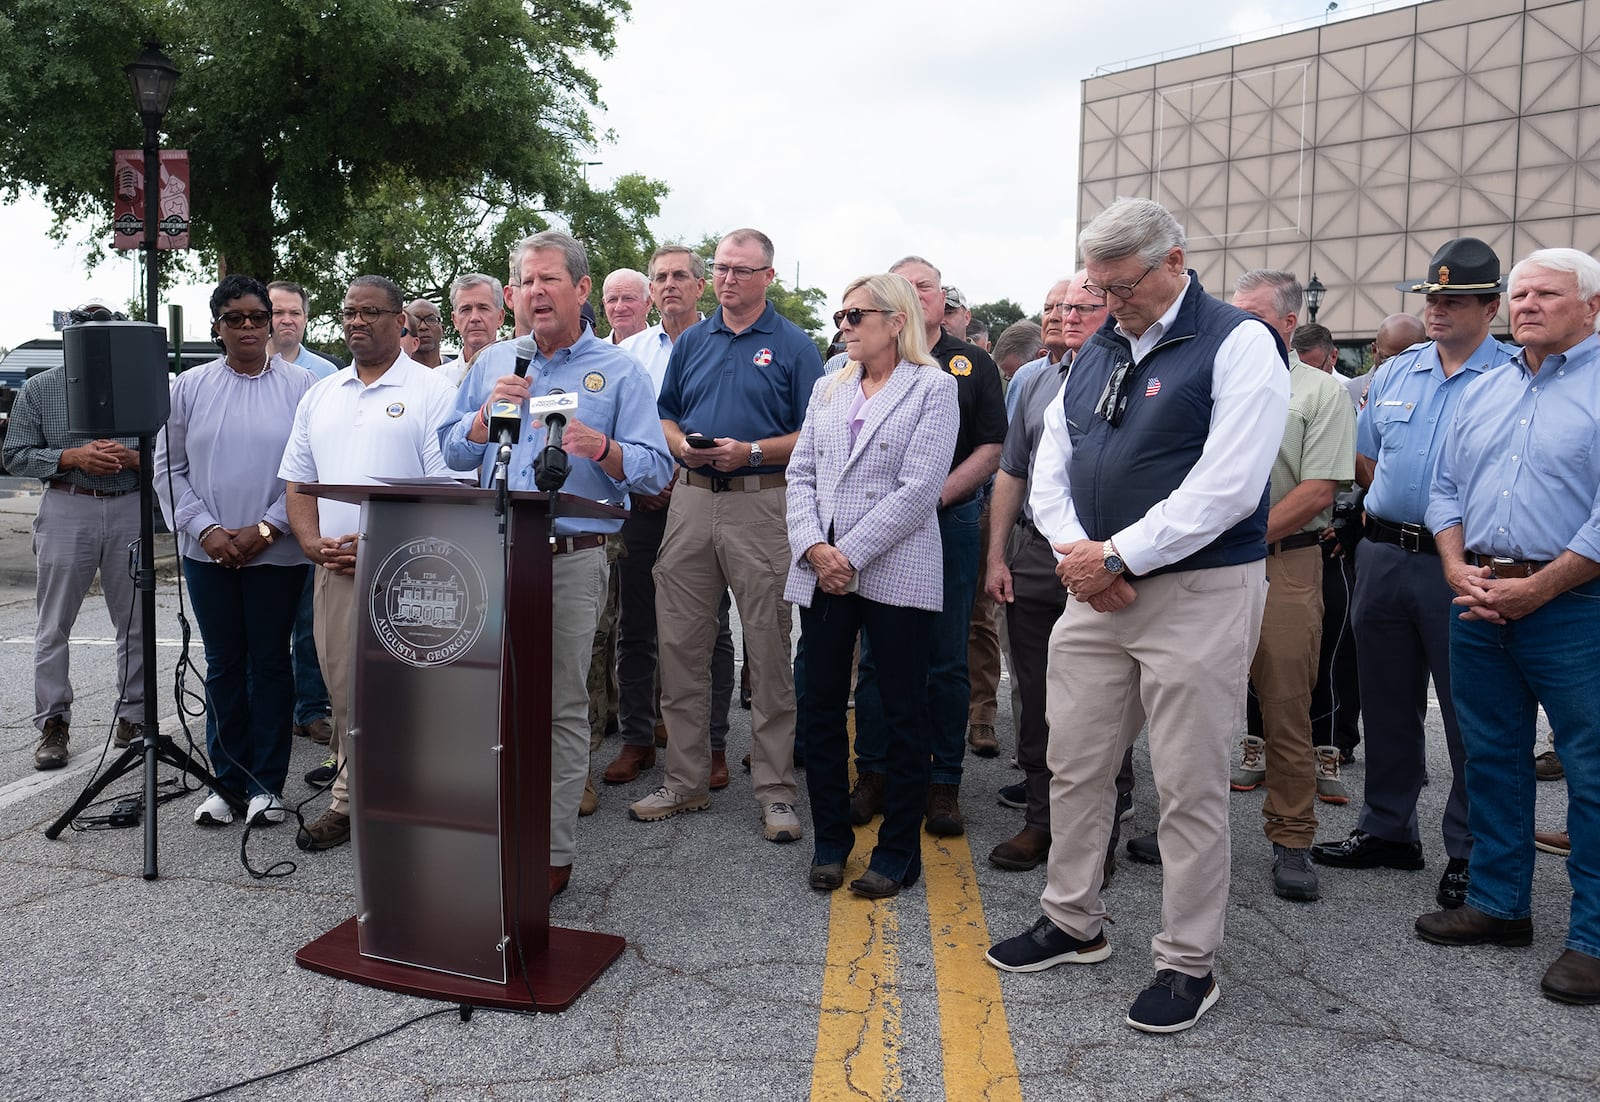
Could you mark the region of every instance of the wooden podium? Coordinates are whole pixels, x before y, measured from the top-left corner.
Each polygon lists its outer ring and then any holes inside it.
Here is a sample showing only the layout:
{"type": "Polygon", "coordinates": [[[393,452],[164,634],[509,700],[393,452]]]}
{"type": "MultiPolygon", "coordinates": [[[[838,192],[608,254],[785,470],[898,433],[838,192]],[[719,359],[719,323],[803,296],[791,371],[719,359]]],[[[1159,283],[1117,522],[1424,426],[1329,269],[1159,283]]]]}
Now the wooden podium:
{"type": "Polygon", "coordinates": [[[302,967],[388,990],[474,1005],[555,1012],[570,1005],[626,947],[622,937],[550,926],[548,893],[550,786],[551,553],[548,535],[552,516],[603,517],[626,515],[619,509],[568,495],[518,491],[510,494],[503,540],[494,491],[431,483],[424,485],[311,485],[301,492],[362,505],[361,546],[357,557],[352,704],[346,752],[357,877],[357,913],[295,954],[302,967]]]}

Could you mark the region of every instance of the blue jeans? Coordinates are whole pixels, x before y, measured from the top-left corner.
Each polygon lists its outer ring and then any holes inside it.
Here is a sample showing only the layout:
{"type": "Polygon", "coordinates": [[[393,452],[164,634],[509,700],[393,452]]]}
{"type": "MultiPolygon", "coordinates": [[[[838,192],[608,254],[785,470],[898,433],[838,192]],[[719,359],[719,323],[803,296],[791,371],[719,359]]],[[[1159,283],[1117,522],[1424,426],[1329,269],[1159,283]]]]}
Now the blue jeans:
{"type": "Polygon", "coordinates": [[[186,558],[181,561],[202,638],[206,662],[207,752],[221,788],[244,800],[262,793],[282,795],[289,762],[294,695],[289,649],[290,637],[309,568],[305,566],[258,565],[234,569],[186,558]]]}
{"type": "Polygon", "coordinates": [[[843,863],[853,847],[854,831],[850,821],[846,716],[854,643],[859,633],[878,644],[882,658],[879,668],[887,710],[887,759],[884,819],[868,867],[894,880],[902,881],[920,860],[920,827],[926,801],[929,773],[928,738],[922,688],[927,682],[927,658],[935,612],[871,602],[855,594],[830,596],[817,589],[810,608],[800,608],[805,676],[799,689],[796,745],[805,744],[816,864],[843,863]]]}
{"type": "Polygon", "coordinates": [[[1454,619],[1451,625],[1451,667],[1453,691],[1465,749],[1470,826],[1474,840],[1468,903],[1486,914],[1507,919],[1529,917],[1535,851],[1533,841],[1536,780],[1533,759],[1538,705],[1542,703],[1558,741],[1568,789],[1567,827],[1573,842],[1567,868],[1573,892],[1566,947],[1600,957],[1600,675],[1600,579],[1561,594],[1525,618],[1502,625],[1454,619]]]}
{"type": "MultiPolygon", "coordinates": [[[[932,784],[959,785],[962,777],[970,692],[967,658],[967,635],[979,571],[979,520],[982,504],[975,499],[938,511],[943,558],[944,606],[931,623],[932,649],[929,655],[926,698],[927,720],[931,734],[932,784]]],[[[886,723],[870,633],[862,642],[856,692],[856,758],[858,771],[884,772],[885,764],[886,723]]]]}
{"type": "Polygon", "coordinates": [[[312,598],[314,572],[308,568],[302,594],[299,598],[293,626],[292,642],[293,676],[295,697],[293,719],[294,724],[302,726],[330,716],[332,710],[328,693],[320,668],[313,635],[313,621],[312,598]]]}

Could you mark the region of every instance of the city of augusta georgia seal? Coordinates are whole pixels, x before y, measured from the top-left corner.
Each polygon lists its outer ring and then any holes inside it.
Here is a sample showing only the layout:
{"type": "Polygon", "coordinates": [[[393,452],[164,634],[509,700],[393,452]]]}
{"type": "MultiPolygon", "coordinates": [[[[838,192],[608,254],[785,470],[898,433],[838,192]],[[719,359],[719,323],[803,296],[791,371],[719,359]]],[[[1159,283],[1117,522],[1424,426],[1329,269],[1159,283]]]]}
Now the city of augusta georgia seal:
{"type": "Polygon", "coordinates": [[[473,557],[451,541],[427,537],[400,545],[378,566],[368,598],[370,621],[376,636],[388,652],[406,665],[422,668],[446,666],[468,652],[483,630],[489,609],[484,575],[473,557]]]}

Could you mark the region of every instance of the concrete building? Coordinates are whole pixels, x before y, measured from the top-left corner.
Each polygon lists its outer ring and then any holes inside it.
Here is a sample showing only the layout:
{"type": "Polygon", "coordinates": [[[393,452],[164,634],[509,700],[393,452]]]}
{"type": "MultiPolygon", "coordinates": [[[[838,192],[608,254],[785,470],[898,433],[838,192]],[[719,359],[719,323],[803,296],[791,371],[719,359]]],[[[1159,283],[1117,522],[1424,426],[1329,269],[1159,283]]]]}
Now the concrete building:
{"type": "Polygon", "coordinates": [[[1434,0],[1092,77],[1083,83],[1079,199],[1080,227],[1119,195],[1152,197],[1174,211],[1188,232],[1190,261],[1209,290],[1224,296],[1241,271],[1268,265],[1319,278],[1328,289],[1317,320],[1350,344],[1365,343],[1385,314],[1419,309],[1419,299],[1396,292],[1395,282],[1424,274],[1431,253],[1447,238],[1470,234],[1491,243],[1506,266],[1535,248],[1565,245],[1600,254],[1600,0],[1434,0]]]}

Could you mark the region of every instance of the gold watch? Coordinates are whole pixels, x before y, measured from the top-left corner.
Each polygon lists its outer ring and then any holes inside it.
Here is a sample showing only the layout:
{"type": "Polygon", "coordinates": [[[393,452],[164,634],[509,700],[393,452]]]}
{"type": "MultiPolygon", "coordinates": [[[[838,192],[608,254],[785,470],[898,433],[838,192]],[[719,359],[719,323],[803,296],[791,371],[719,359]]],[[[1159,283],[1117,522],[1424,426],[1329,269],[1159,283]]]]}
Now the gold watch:
{"type": "Polygon", "coordinates": [[[275,538],[271,526],[263,520],[258,522],[256,527],[259,534],[268,545],[272,544],[275,538]]]}

